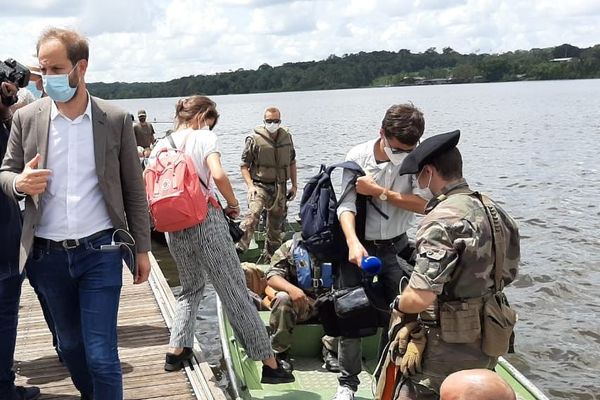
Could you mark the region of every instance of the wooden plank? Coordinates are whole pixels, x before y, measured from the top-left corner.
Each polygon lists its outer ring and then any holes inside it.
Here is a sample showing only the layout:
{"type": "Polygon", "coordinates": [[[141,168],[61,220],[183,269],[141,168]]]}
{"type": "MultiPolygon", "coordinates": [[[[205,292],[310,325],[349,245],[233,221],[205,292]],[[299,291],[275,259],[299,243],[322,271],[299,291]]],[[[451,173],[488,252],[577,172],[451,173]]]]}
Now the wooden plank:
{"type": "MultiPolygon", "coordinates": [[[[197,358],[192,363],[193,368],[188,367],[180,372],[169,373],[164,371],[164,359],[168,344],[172,318],[176,301],[155,259],[151,256],[153,270],[149,282],[141,285],[132,285],[130,272],[124,268],[122,293],[118,319],[119,351],[123,373],[125,399],[167,399],[171,400],[204,399],[224,400],[226,396],[218,386],[210,368],[203,360],[202,353],[197,342],[194,349],[197,358]]],[[[42,314],[37,297],[26,279],[23,284],[15,359],[16,385],[38,385],[43,393],[40,399],[79,399],[79,394],[71,382],[69,374],[65,367],[60,363],[52,345],[52,338],[42,314]]]]}

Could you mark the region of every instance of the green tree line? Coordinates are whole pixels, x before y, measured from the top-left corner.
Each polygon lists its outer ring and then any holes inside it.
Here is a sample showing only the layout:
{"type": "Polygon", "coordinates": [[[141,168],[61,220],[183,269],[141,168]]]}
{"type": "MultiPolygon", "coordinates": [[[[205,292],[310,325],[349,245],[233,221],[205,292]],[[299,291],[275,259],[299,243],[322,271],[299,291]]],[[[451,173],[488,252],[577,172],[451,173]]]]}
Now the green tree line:
{"type": "Polygon", "coordinates": [[[600,45],[584,48],[565,44],[550,48],[512,51],[500,54],[461,54],[448,47],[439,52],[434,47],[417,54],[409,50],[362,52],[355,54],[331,55],[326,60],[289,63],[273,67],[265,63],[255,70],[240,70],[207,75],[188,76],[164,82],[137,83],[92,83],[87,86],[92,94],[107,99],[130,98],[177,97],[193,94],[216,95],[290,91],[335,89],[365,87],[441,83],[493,82],[523,80],[578,79],[600,78],[600,45]]]}

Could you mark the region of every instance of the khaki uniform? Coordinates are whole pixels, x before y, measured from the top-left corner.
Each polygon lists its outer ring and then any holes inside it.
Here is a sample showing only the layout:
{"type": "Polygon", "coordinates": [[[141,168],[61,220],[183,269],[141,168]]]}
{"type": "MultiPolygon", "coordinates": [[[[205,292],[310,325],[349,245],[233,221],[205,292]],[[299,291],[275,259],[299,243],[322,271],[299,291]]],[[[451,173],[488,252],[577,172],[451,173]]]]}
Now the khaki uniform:
{"type": "Polygon", "coordinates": [[[295,152],[291,136],[286,128],[279,128],[276,135],[271,136],[264,126],[257,126],[252,135],[246,139],[246,145],[242,155],[242,165],[248,168],[257,191],[256,195],[249,199],[249,209],[242,222],[241,226],[244,231],[244,235],[238,244],[239,249],[246,250],[257,227],[263,210],[267,210],[265,251],[271,255],[278,249],[282,242],[281,236],[283,223],[287,215],[287,182],[290,177],[290,167],[295,161],[295,152]]]}
{"type": "Polygon", "coordinates": [[[151,123],[147,123],[143,125],[140,123],[134,123],[133,127],[136,140],[137,146],[140,146],[144,148],[150,148],[154,141],[154,131],[153,127],[151,123]]]}
{"type": "MultiPolygon", "coordinates": [[[[317,310],[314,306],[314,301],[319,294],[330,289],[320,289],[318,290],[303,290],[309,299],[307,307],[300,308],[293,303],[289,295],[283,291],[279,291],[271,303],[271,313],[269,322],[272,334],[272,344],[273,350],[277,353],[284,352],[289,349],[292,343],[292,336],[293,330],[297,323],[304,322],[317,317],[317,310]]],[[[297,275],[292,254],[292,248],[293,240],[289,240],[282,244],[272,257],[271,262],[271,266],[267,272],[267,280],[274,276],[280,276],[287,281],[298,286],[297,275]]],[[[335,338],[324,336],[324,342],[329,351],[337,352],[337,342],[335,338]]]]}
{"type": "MultiPolygon", "coordinates": [[[[411,383],[423,386],[438,394],[442,381],[450,374],[459,370],[477,368],[493,368],[497,361],[497,357],[489,357],[481,351],[481,334],[475,341],[468,343],[447,343],[442,339],[439,321],[439,309],[442,304],[452,301],[461,301],[466,308],[477,307],[480,317],[482,306],[477,299],[491,293],[494,285],[493,269],[495,257],[491,227],[482,204],[478,198],[473,195],[464,181],[447,188],[444,194],[430,201],[427,209],[431,210],[421,221],[416,235],[417,259],[409,284],[414,289],[432,291],[438,295],[435,305],[419,315],[428,327],[427,343],[423,357],[422,373],[408,377],[411,383]],[[467,302],[476,304],[466,306],[467,302]]],[[[519,234],[516,222],[498,206],[496,205],[502,224],[509,234],[506,236],[505,257],[502,279],[505,286],[512,282],[516,277],[520,255],[519,234]]]]}

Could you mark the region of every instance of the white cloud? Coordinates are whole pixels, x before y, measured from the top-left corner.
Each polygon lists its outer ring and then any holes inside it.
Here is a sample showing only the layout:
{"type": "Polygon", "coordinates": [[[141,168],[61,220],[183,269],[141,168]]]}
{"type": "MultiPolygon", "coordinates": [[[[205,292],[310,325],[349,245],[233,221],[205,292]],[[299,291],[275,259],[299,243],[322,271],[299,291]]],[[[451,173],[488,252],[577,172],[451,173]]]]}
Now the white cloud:
{"type": "Polygon", "coordinates": [[[600,36],[600,3],[583,0],[564,2],[549,0],[526,2],[515,0],[324,0],[302,1],[274,0],[147,0],[141,3],[119,0],[32,0],[15,4],[0,16],[5,40],[0,51],[0,59],[11,57],[28,62],[35,51],[35,44],[41,31],[48,26],[75,27],[89,37],[91,48],[90,64],[87,81],[162,81],[188,75],[207,74],[241,68],[254,69],[265,62],[274,66],[287,62],[318,60],[333,54],[339,55],[361,51],[409,49],[418,53],[434,46],[439,50],[448,46],[462,53],[479,52],[497,52],[553,46],[565,43],[586,47],[598,43],[600,36]]]}

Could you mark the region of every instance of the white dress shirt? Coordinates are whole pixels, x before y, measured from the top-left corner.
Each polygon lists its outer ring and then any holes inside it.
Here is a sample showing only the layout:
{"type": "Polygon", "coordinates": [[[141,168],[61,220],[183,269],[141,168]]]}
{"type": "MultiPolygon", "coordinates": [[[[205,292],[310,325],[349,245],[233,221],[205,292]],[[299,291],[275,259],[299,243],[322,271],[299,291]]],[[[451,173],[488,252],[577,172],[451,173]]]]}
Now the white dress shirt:
{"type": "MultiPolygon", "coordinates": [[[[416,186],[416,179],[414,175],[398,175],[401,164],[395,165],[390,162],[377,163],[374,153],[375,144],[378,144],[378,138],[358,145],[350,150],[346,157],[346,161],[354,161],[361,166],[366,174],[372,176],[379,185],[391,191],[399,193],[413,193],[421,195],[420,191],[416,186]]],[[[380,213],[367,203],[365,236],[365,240],[382,240],[391,239],[406,232],[415,222],[414,212],[402,209],[393,205],[387,201],[380,200],[377,196],[373,196],[373,203],[390,218],[386,220],[380,213]]],[[[356,213],[356,189],[352,188],[337,209],[338,218],[345,211],[356,213]]],[[[342,191],[347,187],[354,174],[348,171],[344,171],[342,181],[342,191]]]]}
{"type": "Polygon", "coordinates": [[[102,230],[112,228],[113,225],[108,214],[106,204],[99,187],[95,161],[91,101],[88,94],[88,103],[84,114],[72,120],[61,114],[53,101],[51,108],[46,167],[52,171],[46,189],[41,198],[41,218],[35,229],[35,236],[56,241],[83,238],[102,230]]]}

